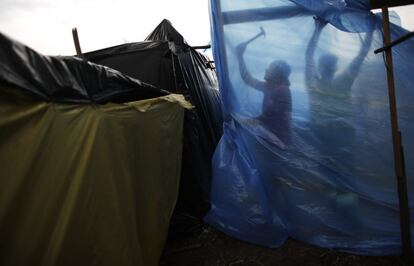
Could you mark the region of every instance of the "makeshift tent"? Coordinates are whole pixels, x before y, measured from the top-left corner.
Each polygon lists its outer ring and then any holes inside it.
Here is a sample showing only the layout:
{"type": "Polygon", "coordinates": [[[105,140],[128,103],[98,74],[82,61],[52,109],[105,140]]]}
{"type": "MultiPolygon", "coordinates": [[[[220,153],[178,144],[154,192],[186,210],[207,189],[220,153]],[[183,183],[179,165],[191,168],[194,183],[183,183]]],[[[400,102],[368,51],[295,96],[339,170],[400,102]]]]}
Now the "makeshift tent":
{"type": "MultiPolygon", "coordinates": [[[[380,18],[370,12],[369,0],[326,1],[276,0],[268,1],[211,0],[211,10],[213,49],[220,85],[225,120],[223,136],[215,153],[213,163],[212,208],[204,220],[236,238],[267,246],[277,247],[290,237],[325,247],[363,254],[388,254],[400,252],[399,208],[393,158],[387,91],[386,68],[381,54],[374,55],[374,48],[382,47],[382,29],[380,18]]],[[[414,129],[412,121],[414,117],[414,75],[414,41],[410,40],[393,48],[398,101],[399,119],[404,145],[409,194],[414,193],[414,129]]],[[[393,40],[407,32],[403,28],[392,25],[393,40]]],[[[414,198],[410,197],[411,217],[413,217],[414,198]]]]}
{"type": "Polygon", "coordinates": [[[169,95],[164,91],[124,75],[117,71],[72,57],[50,57],[41,55],[27,47],[0,34],[0,261],[1,265],[157,265],[166,239],[170,219],[177,199],[180,176],[184,111],[183,106],[190,107],[181,95],[169,95]]]}
{"type": "Polygon", "coordinates": [[[104,49],[84,54],[87,59],[93,62],[107,66],[120,71],[130,76],[175,93],[183,94],[196,108],[186,111],[184,127],[184,144],[182,174],[178,207],[178,211],[201,217],[209,207],[209,202],[211,178],[211,159],[215,148],[221,135],[221,127],[222,123],[218,87],[215,71],[211,68],[211,64],[207,58],[187,44],[183,37],[171,24],[168,20],[163,20],[147,38],[144,42],[130,43],[104,49]]]}

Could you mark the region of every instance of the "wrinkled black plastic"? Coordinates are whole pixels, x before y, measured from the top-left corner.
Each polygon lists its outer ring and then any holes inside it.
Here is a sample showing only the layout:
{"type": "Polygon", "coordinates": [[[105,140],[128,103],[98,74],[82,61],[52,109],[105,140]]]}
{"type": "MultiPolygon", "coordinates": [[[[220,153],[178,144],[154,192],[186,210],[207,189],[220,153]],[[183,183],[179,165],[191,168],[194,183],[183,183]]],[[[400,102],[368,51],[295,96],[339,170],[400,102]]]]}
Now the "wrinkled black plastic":
{"type": "Polygon", "coordinates": [[[85,102],[103,103],[110,102],[125,102],[152,98],[167,95],[169,92],[158,89],[154,86],[130,77],[123,74],[118,71],[71,56],[66,57],[50,56],[42,55],[28,47],[18,42],[11,39],[0,33],[0,81],[14,85],[24,91],[47,101],[80,103],[85,102]]]}
{"type": "Polygon", "coordinates": [[[176,45],[184,47],[184,46],[188,46],[187,42],[186,42],[181,34],[174,28],[169,20],[165,19],[146,37],[145,41],[168,41],[173,43],[176,45]]]}
{"type": "MultiPolygon", "coordinates": [[[[172,54],[170,50],[168,42],[158,41],[148,41],[137,43],[125,44],[96,51],[84,54],[87,59],[92,62],[107,66],[114,69],[121,71],[122,73],[158,87],[173,92],[177,92],[172,65],[172,54]]],[[[178,62],[175,62],[176,66],[178,69],[178,62]]]]}
{"type": "Polygon", "coordinates": [[[196,108],[192,110],[187,110],[185,115],[182,178],[177,208],[178,212],[183,212],[187,215],[197,216],[201,217],[209,207],[210,200],[211,168],[211,158],[222,132],[222,120],[218,87],[215,71],[208,67],[208,59],[188,45],[184,39],[174,28],[168,20],[163,20],[147,38],[144,42],[125,44],[88,53],[84,56],[90,61],[116,69],[130,76],[171,92],[183,94],[196,108]]]}

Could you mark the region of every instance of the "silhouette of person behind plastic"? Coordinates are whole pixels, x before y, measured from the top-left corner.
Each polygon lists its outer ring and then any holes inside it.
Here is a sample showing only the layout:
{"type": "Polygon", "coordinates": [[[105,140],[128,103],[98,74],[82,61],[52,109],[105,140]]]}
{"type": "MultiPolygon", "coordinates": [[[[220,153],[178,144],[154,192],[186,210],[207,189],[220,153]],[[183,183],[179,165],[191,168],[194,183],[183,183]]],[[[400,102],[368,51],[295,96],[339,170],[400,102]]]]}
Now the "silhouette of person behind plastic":
{"type": "Polygon", "coordinates": [[[351,103],[351,89],[363,62],[371,46],[373,31],[368,32],[364,39],[358,54],[346,69],[341,73],[337,73],[337,69],[338,59],[335,55],[327,53],[320,56],[317,66],[314,59],[314,55],[319,38],[323,28],[326,26],[327,22],[319,18],[315,18],[315,30],[311,38],[306,51],[306,69],[305,78],[309,96],[310,106],[310,121],[313,132],[320,140],[324,144],[319,147],[326,153],[332,155],[337,151],[343,147],[350,144],[354,138],[355,132],[350,122],[349,114],[352,110],[351,103]]]}
{"type": "MultiPolygon", "coordinates": [[[[342,73],[337,73],[338,58],[334,55],[330,54],[324,54],[319,58],[317,66],[314,60],[314,55],[321,32],[327,23],[323,20],[319,18],[315,18],[315,30],[311,38],[306,51],[306,71],[305,75],[309,98],[310,110],[310,124],[309,128],[317,140],[317,147],[323,157],[329,159],[322,162],[322,168],[327,165],[332,166],[331,162],[335,162],[333,169],[342,175],[345,169],[339,169],[345,162],[347,165],[346,171],[347,183],[352,184],[357,181],[354,177],[353,171],[354,167],[353,156],[349,149],[355,138],[355,132],[352,121],[352,111],[353,113],[351,94],[352,90],[352,86],[357,76],[363,62],[369,50],[372,41],[373,31],[367,32],[357,55],[346,69],[342,73]]],[[[359,198],[358,194],[353,192],[352,189],[344,191],[326,187],[327,188],[318,188],[334,202],[333,207],[335,209],[339,208],[341,212],[338,212],[344,230],[356,234],[360,233],[361,223],[359,211],[359,198]]],[[[333,176],[327,176],[327,178],[334,178],[333,176]]]]}
{"type": "Polygon", "coordinates": [[[289,145],[292,143],[291,132],[291,115],[292,109],[289,77],[291,70],[289,64],[282,60],[275,60],[269,65],[265,72],[264,81],[258,80],[251,75],[246,66],[243,56],[248,43],[241,43],[236,48],[238,59],[240,74],[245,83],[251,87],[260,91],[264,94],[262,106],[262,114],[257,119],[269,130],[278,137],[279,140],[285,145],[289,145]]]}

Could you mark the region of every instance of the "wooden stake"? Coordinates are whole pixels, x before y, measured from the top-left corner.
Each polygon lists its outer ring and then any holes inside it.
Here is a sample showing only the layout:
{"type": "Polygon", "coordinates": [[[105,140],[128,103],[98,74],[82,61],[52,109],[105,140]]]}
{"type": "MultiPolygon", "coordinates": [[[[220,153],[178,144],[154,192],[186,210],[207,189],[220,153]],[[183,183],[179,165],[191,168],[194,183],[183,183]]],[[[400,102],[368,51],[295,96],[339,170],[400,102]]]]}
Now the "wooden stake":
{"type": "Polygon", "coordinates": [[[83,58],[83,55],[81,50],[78,34],[77,29],[76,27],[72,29],[72,31],[73,39],[76,51],[77,56],[81,58],[83,58]]]}
{"type": "MultiPolygon", "coordinates": [[[[392,134],[395,170],[397,176],[398,192],[399,199],[400,219],[401,240],[402,246],[402,253],[405,258],[410,259],[411,255],[411,244],[410,221],[410,213],[407,189],[407,184],[404,161],[404,156],[402,147],[401,132],[399,131],[398,120],[398,115],[397,111],[393,69],[392,50],[390,48],[385,50],[386,56],[386,61],[387,75],[389,99],[390,114],[392,134]]],[[[388,46],[391,42],[390,27],[388,9],[387,7],[382,7],[384,38],[384,46],[388,46]]]]}

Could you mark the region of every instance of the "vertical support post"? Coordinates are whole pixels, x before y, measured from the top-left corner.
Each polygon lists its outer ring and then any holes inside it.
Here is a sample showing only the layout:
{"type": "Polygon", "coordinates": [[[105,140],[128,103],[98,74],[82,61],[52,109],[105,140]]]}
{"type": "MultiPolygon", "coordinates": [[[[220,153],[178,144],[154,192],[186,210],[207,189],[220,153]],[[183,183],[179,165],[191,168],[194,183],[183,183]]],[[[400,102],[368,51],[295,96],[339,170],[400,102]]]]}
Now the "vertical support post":
{"type": "Polygon", "coordinates": [[[83,55],[81,50],[78,34],[77,29],[76,27],[72,29],[72,31],[73,39],[76,51],[77,56],[81,58],[83,58],[83,55]]]}
{"type": "MultiPolygon", "coordinates": [[[[402,146],[401,133],[399,130],[398,119],[394,81],[393,63],[392,56],[392,50],[390,48],[385,51],[386,55],[386,62],[388,86],[389,102],[392,134],[395,171],[397,176],[398,192],[399,199],[400,219],[401,240],[402,246],[402,251],[403,255],[406,259],[410,259],[411,255],[411,244],[410,221],[410,213],[407,188],[407,183],[405,170],[404,157],[402,146]]],[[[391,41],[390,28],[388,9],[387,7],[382,7],[384,37],[384,46],[389,45],[391,41]]]]}
{"type": "MultiPolygon", "coordinates": [[[[214,41],[219,44],[215,46],[219,51],[220,56],[219,60],[222,60],[215,66],[218,72],[225,73],[222,78],[221,84],[219,80],[219,85],[222,86],[226,84],[228,85],[225,90],[223,89],[221,92],[226,95],[222,95],[221,101],[228,101],[230,95],[234,93],[233,88],[227,84],[230,84],[228,72],[227,49],[224,39],[224,25],[225,27],[223,16],[221,0],[215,0],[209,2],[211,3],[215,2],[217,15],[215,19],[216,19],[216,23],[220,23],[217,29],[219,32],[220,37],[216,35],[214,41]]],[[[230,104],[227,102],[227,104],[222,104],[223,110],[223,114],[226,114],[227,117],[229,112],[228,108],[230,111],[234,111],[234,104],[230,104]]],[[[225,122],[228,118],[224,118],[225,122]]],[[[213,34],[217,34],[214,31],[213,34]]],[[[216,60],[216,58],[213,59],[216,60]]]]}

